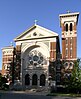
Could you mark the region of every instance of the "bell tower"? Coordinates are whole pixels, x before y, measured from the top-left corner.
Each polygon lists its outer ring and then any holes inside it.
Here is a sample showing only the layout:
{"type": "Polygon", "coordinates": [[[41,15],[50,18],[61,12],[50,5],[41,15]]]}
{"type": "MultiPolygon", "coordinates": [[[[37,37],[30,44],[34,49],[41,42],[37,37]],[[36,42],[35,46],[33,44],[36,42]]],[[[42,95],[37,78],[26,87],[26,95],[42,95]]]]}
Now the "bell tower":
{"type": "Polygon", "coordinates": [[[69,62],[72,62],[76,60],[77,60],[77,26],[79,14],[79,12],[72,13],[68,11],[66,14],[61,14],[59,15],[60,19],[60,26],[62,29],[62,60],[64,60],[68,63],[65,64],[68,66],[73,65],[69,62]]]}

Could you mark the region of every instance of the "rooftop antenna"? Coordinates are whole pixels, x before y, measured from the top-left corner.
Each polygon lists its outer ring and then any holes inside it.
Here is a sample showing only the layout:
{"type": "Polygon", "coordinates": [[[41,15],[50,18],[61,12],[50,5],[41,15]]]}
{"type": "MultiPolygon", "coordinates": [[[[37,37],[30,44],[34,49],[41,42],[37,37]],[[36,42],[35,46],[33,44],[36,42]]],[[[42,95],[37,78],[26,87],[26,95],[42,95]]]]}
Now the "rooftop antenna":
{"type": "Polygon", "coordinates": [[[34,20],[34,24],[37,25],[38,20],[34,20]]]}

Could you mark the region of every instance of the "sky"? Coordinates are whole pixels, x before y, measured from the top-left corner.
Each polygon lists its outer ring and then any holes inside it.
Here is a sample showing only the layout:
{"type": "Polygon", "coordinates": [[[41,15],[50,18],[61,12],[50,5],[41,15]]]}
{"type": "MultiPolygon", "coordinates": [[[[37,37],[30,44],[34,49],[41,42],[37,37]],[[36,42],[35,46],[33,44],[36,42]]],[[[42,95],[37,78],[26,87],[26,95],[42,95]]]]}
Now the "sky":
{"type": "MultiPolygon", "coordinates": [[[[1,48],[6,47],[4,46],[9,46],[12,41],[15,47],[15,43],[13,39],[15,38],[23,32],[29,28],[34,24],[34,20],[38,20],[37,24],[53,31],[59,34],[60,37],[61,38],[61,31],[59,18],[59,14],[63,14],[67,13],[68,9],[71,12],[78,12],[80,13],[77,27],[77,35],[78,33],[77,42],[77,57],[81,58],[81,33],[80,35],[81,31],[81,0],[0,0],[0,70],[2,67],[2,52],[1,48]]],[[[61,39],[60,38],[60,43],[61,41],[61,39]]],[[[61,46],[61,42],[60,44],[61,46]]]]}

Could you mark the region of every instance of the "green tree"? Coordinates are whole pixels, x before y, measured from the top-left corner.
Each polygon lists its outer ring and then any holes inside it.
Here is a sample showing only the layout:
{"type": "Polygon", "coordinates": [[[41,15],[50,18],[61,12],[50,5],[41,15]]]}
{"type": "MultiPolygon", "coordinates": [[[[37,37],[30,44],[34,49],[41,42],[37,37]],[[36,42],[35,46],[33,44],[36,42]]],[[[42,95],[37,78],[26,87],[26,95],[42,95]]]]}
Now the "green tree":
{"type": "Polygon", "coordinates": [[[70,79],[67,78],[66,80],[65,78],[66,82],[65,84],[68,91],[73,92],[79,93],[81,89],[81,68],[80,64],[81,62],[79,58],[74,64],[74,69],[73,67],[72,73],[70,79]]]}
{"type": "Polygon", "coordinates": [[[0,90],[7,90],[9,86],[5,83],[8,83],[7,79],[0,74],[0,90]]]}

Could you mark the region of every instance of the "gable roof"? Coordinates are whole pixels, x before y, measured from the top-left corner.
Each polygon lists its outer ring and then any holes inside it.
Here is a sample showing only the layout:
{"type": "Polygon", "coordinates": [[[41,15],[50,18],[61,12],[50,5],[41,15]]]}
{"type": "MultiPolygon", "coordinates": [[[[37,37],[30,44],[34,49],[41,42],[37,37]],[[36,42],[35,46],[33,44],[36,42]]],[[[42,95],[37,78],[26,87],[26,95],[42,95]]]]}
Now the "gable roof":
{"type": "MultiPolygon", "coordinates": [[[[30,32],[37,28],[38,29],[39,29],[46,32],[47,34],[44,35],[44,32],[41,37],[45,36],[43,37],[47,37],[51,36],[49,37],[54,36],[52,37],[57,36],[58,36],[58,34],[50,30],[36,24],[34,25],[22,33],[13,40],[16,41],[22,39],[24,36],[29,34],[29,32],[30,32]]],[[[31,37],[30,36],[30,38],[31,38],[31,37]]]]}

